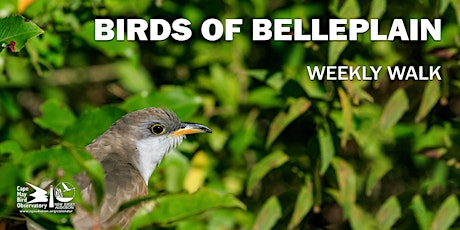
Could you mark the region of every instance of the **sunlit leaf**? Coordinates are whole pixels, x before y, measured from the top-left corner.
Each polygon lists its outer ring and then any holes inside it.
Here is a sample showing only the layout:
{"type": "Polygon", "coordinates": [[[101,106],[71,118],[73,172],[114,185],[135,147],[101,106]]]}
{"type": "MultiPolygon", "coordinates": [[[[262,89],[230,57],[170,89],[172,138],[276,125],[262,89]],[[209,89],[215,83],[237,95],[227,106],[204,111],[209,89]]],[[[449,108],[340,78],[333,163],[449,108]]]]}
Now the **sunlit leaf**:
{"type": "Polygon", "coordinates": [[[436,80],[432,80],[434,81],[428,81],[428,82],[425,87],[419,109],[415,118],[416,122],[418,122],[425,118],[432,109],[437,103],[439,100],[441,96],[440,82],[436,80]]]}
{"type": "Polygon", "coordinates": [[[270,147],[273,142],[281,133],[288,125],[301,115],[311,106],[311,102],[305,98],[298,98],[294,99],[290,105],[288,112],[280,111],[271,123],[267,139],[266,147],[270,147]]]}
{"type": "Polygon", "coordinates": [[[356,0],[346,0],[343,4],[338,13],[340,18],[349,19],[356,18],[360,17],[361,13],[360,6],[359,2],[356,0]]]}
{"type": "Polygon", "coordinates": [[[330,164],[335,154],[335,148],[332,136],[328,122],[324,121],[322,125],[323,126],[318,129],[318,137],[320,150],[321,160],[321,164],[320,171],[321,175],[323,175],[329,167],[330,164]]]}
{"type": "Polygon", "coordinates": [[[453,194],[446,198],[439,209],[436,213],[433,220],[431,227],[432,230],[445,230],[449,229],[452,224],[456,221],[460,214],[460,209],[458,201],[457,196],[453,194]]]}
{"type": "Polygon", "coordinates": [[[4,18],[0,18],[0,51],[4,46],[9,48],[10,51],[15,52],[19,52],[23,48],[25,44],[28,39],[33,38],[45,32],[35,24],[29,20],[21,16],[12,16],[4,18]]]}
{"type": "Polygon", "coordinates": [[[352,207],[355,203],[357,195],[357,181],[356,174],[353,168],[344,160],[335,156],[332,162],[332,166],[334,167],[336,175],[339,188],[339,194],[337,202],[343,206],[344,210],[345,217],[349,217],[351,215],[352,207]]]}
{"type": "Polygon", "coordinates": [[[33,120],[43,128],[48,129],[60,135],[62,135],[66,128],[74,123],[76,119],[74,115],[70,110],[66,104],[62,102],[56,100],[50,99],[41,105],[42,116],[33,120]]]}
{"type": "Polygon", "coordinates": [[[199,152],[195,154],[191,161],[191,165],[188,171],[184,181],[184,189],[190,193],[196,192],[204,183],[211,166],[211,159],[206,154],[204,151],[199,151],[199,152]]]}
{"type": "Polygon", "coordinates": [[[246,194],[251,195],[253,189],[262,178],[271,170],[275,168],[277,168],[287,162],[289,158],[286,154],[280,151],[276,151],[266,156],[257,163],[252,169],[249,175],[247,182],[247,189],[246,194]]]}
{"type": "Polygon", "coordinates": [[[345,49],[348,45],[349,42],[347,41],[331,41],[329,42],[328,51],[328,65],[333,65],[337,63],[339,59],[340,56],[345,49]]]}
{"type": "Polygon", "coordinates": [[[382,17],[386,10],[387,6],[387,0],[372,0],[371,6],[370,7],[370,11],[368,17],[370,19],[378,19],[382,17]]]}
{"type": "Polygon", "coordinates": [[[298,226],[311,209],[312,208],[314,203],[313,192],[313,184],[310,176],[308,174],[305,179],[305,183],[301,188],[300,192],[298,194],[293,214],[292,213],[291,219],[288,226],[289,229],[293,229],[298,226]]]}
{"type": "Polygon", "coordinates": [[[374,157],[372,160],[368,180],[367,178],[366,189],[366,195],[371,195],[372,190],[376,184],[380,181],[380,179],[384,176],[391,170],[393,165],[392,164],[389,158],[382,154],[378,154],[380,155],[374,157]]]}
{"type": "Polygon", "coordinates": [[[154,224],[165,224],[203,213],[208,210],[226,208],[235,208],[246,209],[245,205],[236,198],[228,194],[221,194],[211,190],[205,189],[199,189],[196,193],[190,194],[173,194],[160,197],[149,203],[138,211],[133,218],[131,225],[131,229],[137,229],[144,226],[148,226],[154,224]]]}
{"type": "Polygon", "coordinates": [[[377,227],[379,227],[373,216],[368,212],[364,210],[359,206],[355,204],[351,204],[350,214],[349,217],[351,228],[355,230],[364,229],[380,229],[377,227]]]}
{"type": "Polygon", "coordinates": [[[344,148],[349,137],[352,131],[352,118],[353,120],[352,113],[352,108],[351,104],[350,99],[343,89],[339,87],[338,92],[339,96],[341,105],[342,106],[343,122],[343,130],[341,138],[341,147],[344,148]]]}
{"type": "Polygon", "coordinates": [[[282,211],[281,206],[276,196],[272,196],[265,202],[258,214],[255,221],[253,228],[253,230],[269,230],[273,228],[278,220],[280,219],[282,215],[282,211]]]}
{"type": "Polygon", "coordinates": [[[407,97],[406,93],[403,88],[400,88],[394,92],[385,106],[380,120],[380,126],[381,126],[383,130],[388,130],[394,126],[402,117],[409,108],[409,101],[407,97]]]}
{"type": "Polygon", "coordinates": [[[395,196],[391,196],[391,197],[387,199],[383,205],[382,205],[377,213],[377,216],[376,216],[380,229],[384,230],[389,229],[391,229],[398,219],[400,219],[402,215],[401,210],[401,208],[398,200],[395,196]]]}
{"type": "Polygon", "coordinates": [[[422,230],[429,230],[433,219],[433,213],[426,209],[422,197],[419,195],[415,195],[412,200],[410,208],[411,208],[413,212],[419,228],[422,230]]]}
{"type": "Polygon", "coordinates": [[[263,86],[250,91],[248,96],[247,103],[254,106],[259,106],[262,108],[270,108],[277,107],[281,106],[283,101],[275,90],[269,87],[263,86]]]}

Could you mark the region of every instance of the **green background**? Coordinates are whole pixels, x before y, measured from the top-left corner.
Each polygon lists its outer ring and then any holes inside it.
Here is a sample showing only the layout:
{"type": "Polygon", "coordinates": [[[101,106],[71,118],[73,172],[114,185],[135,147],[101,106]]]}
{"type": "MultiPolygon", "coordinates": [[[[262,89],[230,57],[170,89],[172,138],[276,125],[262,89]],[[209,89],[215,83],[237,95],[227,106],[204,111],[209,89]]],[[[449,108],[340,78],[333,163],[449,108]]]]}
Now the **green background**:
{"type": "MultiPolygon", "coordinates": [[[[91,1],[37,0],[31,2],[7,0],[0,2],[0,18],[19,13],[31,21],[8,22],[16,32],[28,31],[18,37],[17,52],[3,45],[0,58],[0,206],[1,224],[19,224],[16,207],[16,186],[29,182],[38,185],[47,179],[70,182],[76,173],[86,170],[95,182],[101,182],[102,174],[98,165],[82,148],[125,113],[147,107],[165,107],[175,111],[182,120],[204,124],[213,129],[213,134],[189,137],[178,149],[170,152],[150,179],[149,205],[161,204],[149,212],[143,209],[136,214],[132,228],[199,229],[322,229],[460,229],[460,206],[458,202],[460,167],[460,122],[460,3],[456,0],[339,0],[327,1],[247,0],[243,1],[95,0],[91,1]],[[254,18],[302,18],[305,32],[310,30],[310,19],[346,18],[381,19],[381,34],[389,30],[393,19],[442,18],[442,40],[421,42],[370,42],[368,33],[359,36],[357,42],[252,42],[250,21],[254,18]],[[184,43],[170,39],[158,42],[94,42],[94,18],[162,18],[170,21],[182,17],[190,20],[193,37],[184,43]],[[322,65],[384,66],[378,81],[310,81],[305,67],[322,65]],[[243,18],[242,33],[236,34],[233,41],[208,42],[199,35],[200,24],[207,18],[243,18]],[[385,68],[394,65],[442,66],[442,81],[390,81],[385,68]]],[[[71,228],[67,215],[28,215],[51,230],[71,228]]],[[[9,37],[4,33],[7,25],[0,26],[0,43],[9,44],[9,37]]]]}

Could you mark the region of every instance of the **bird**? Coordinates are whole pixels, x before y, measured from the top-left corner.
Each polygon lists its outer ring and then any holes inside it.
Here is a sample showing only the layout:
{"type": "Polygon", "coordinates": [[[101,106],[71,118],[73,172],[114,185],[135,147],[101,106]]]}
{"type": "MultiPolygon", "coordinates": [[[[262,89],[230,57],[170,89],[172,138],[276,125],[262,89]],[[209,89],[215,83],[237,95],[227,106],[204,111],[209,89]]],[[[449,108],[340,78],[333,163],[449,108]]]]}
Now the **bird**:
{"type": "MultiPolygon", "coordinates": [[[[156,168],[167,153],[182,142],[186,135],[201,133],[212,133],[211,129],[201,124],[181,122],[175,113],[169,110],[161,108],[147,108],[128,113],[112,124],[110,128],[90,143],[85,148],[101,165],[104,172],[105,186],[105,193],[101,205],[89,211],[77,205],[75,214],[71,218],[71,222],[75,229],[103,229],[124,228],[128,227],[133,216],[140,205],[133,206],[118,213],[121,205],[131,200],[147,196],[149,179],[156,168]]],[[[75,180],[79,187],[83,201],[95,205],[96,201],[94,187],[86,174],[82,173],[75,176],[75,180]]]]}

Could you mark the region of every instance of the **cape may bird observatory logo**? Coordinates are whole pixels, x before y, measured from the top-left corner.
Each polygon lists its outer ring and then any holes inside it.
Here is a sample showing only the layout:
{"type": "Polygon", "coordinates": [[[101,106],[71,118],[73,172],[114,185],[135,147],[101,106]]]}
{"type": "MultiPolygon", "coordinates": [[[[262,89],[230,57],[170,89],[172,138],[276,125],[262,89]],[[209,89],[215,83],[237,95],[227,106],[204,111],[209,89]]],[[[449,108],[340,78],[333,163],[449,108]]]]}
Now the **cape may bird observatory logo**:
{"type": "Polygon", "coordinates": [[[26,182],[27,186],[17,186],[17,208],[22,212],[36,213],[40,212],[55,213],[72,213],[75,208],[75,203],[71,202],[75,195],[75,187],[71,183],[67,182],[61,182],[55,186],[51,185],[49,186],[48,191],[30,183],[26,182]]]}

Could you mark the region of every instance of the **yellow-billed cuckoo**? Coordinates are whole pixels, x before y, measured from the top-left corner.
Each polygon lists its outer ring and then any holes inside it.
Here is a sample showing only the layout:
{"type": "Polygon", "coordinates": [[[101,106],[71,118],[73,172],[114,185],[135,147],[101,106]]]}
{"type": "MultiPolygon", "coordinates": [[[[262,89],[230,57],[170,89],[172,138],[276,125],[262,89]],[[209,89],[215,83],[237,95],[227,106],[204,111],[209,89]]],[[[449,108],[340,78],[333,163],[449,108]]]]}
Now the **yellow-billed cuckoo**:
{"type": "MultiPolygon", "coordinates": [[[[128,201],[147,195],[147,187],[149,178],[164,156],[170,149],[181,143],[186,134],[207,133],[213,132],[208,127],[198,124],[181,122],[177,116],[172,111],[156,108],[148,108],[130,113],[124,116],[117,121],[104,133],[87,146],[86,150],[96,159],[100,161],[105,174],[105,192],[102,205],[91,212],[78,207],[75,214],[72,218],[72,223],[76,229],[103,229],[117,227],[127,227],[137,208],[133,207],[115,215],[122,204],[128,201]]],[[[86,202],[95,203],[95,196],[94,189],[88,178],[82,174],[76,177],[83,198],[86,202]]]]}

